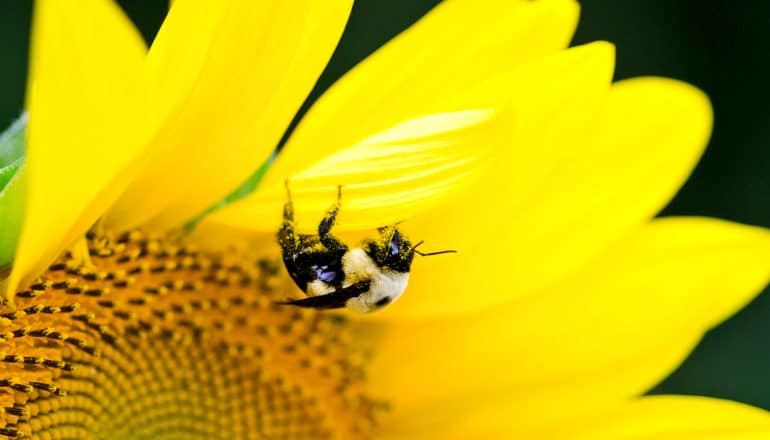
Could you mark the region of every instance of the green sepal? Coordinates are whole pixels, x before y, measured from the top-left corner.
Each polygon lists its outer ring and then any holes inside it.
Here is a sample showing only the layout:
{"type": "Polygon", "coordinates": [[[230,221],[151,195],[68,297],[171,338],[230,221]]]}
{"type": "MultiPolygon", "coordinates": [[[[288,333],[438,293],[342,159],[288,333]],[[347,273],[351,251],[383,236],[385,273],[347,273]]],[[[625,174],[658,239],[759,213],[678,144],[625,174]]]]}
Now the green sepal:
{"type": "Polygon", "coordinates": [[[14,255],[20,232],[24,213],[26,178],[23,163],[25,148],[25,132],[27,120],[26,115],[22,115],[4,132],[0,136],[0,280],[8,274],[14,255]]]}
{"type": "Polygon", "coordinates": [[[8,183],[16,174],[22,163],[22,159],[20,159],[6,166],[0,168],[0,191],[2,191],[8,183]]]}
{"type": "Polygon", "coordinates": [[[249,195],[256,189],[264,176],[276,158],[276,153],[273,153],[263,164],[236,189],[219,201],[185,224],[184,229],[185,232],[191,232],[197,225],[201,221],[208,215],[225,206],[249,195]]]}

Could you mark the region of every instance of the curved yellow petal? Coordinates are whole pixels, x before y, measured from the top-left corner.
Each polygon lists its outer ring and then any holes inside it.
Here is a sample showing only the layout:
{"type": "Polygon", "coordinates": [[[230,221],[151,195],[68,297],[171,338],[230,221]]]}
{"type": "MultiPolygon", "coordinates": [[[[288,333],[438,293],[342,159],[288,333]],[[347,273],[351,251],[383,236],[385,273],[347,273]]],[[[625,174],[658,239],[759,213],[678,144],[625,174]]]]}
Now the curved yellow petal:
{"type": "MultiPolygon", "coordinates": [[[[338,229],[367,229],[401,221],[413,211],[418,211],[441,203],[453,193],[469,187],[475,177],[483,174],[489,160],[489,151],[507,118],[502,117],[491,107],[469,110],[460,110],[414,118],[368,138],[358,144],[327,157],[293,176],[290,182],[292,198],[296,203],[295,214],[300,229],[309,232],[315,229],[323,214],[336,199],[337,187],[343,181],[342,195],[344,208],[338,220],[338,229]]],[[[227,206],[211,215],[206,222],[259,230],[277,230],[281,220],[279,213],[287,197],[284,184],[270,186],[247,198],[227,206]]]]}
{"type": "MultiPolygon", "coordinates": [[[[443,203],[447,209],[456,210],[461,204],[456,199],[464,194],[467,199],[476,200],[479,192],[489,188],[482,183],[488,174],[499,172],[504,163],[511,163],[518,148],[529,148],[523,143],[511,142],[517,127],[526,127],[529,119],[553,114],[555,109],[562,110],[557,120],[563,123],[557,136],[568,136],[574,130],[585,131],[585,124],[581,124],[602,102],[610,81],[614,54],[612,46],[606,43],[594,43],[540,58],[534,62],[493,75],[479,83],[440,99],[442,111],[408,119],[384,131],[372,135],[357,144],[333,153],[317,162],[309,164],[292,176],[290,183],[299,228],[312,230],[335,197],[335,186],[342,184],[343,206],[336,227],[338,231],[369,229],[406,220],[443,203]],[[556,84],[545,95],[537,86],[550,81],[556,84]]],[[[263,185],[258,192],[215,213],[207,221],[248,229],[276,230],[280,221],[281,206],[286,199],[283,182],[263,185]]],[[[527,170],[533,175],[535,166],[527,170]]]]}
{"type": "MultiPolygon", "coordinates": [[[[568,440],[756,440],[768,438],[770,434],[770,415],[766,411],[737,402],[694,396],[659,396],[645,397],[626,402],[607,402],[603,409],[592,407],[587,411],[575,395],[572,399],[571,409],[557,415],[552,412],[553,406],[543,402],[532,411],[530,407],[513,402],[501,393],[496,396],[489,395],[465,397],[463,402],[443,402],[442,407],[420,408],[418,415],[390,421],[382,426],[376,437],[382,439],[469,439],[514,438],[568,440]],[[532,415],[538,418],[549,422],[532,424],[532,415]]],[[[591,400],[595,397],[593,389],[585,387],[582,397],[591,400]]]]}
{"type": "Polygon", "coordinates": [[[695,396],[652,396],[641,398],[624,405],[613,411],[580,421],[579,428],[572,427],[566,430],[578,429],[579,433],[561,432],[552,437],[561,439],[610,440],[618,439],[627,440],[761,440],[770,438],[770,413],[761,409],[736,402],[695,396]]]}
{"type": "Polygon", "coordinates": [[[570,0],[535,1],[488,0],[483,2],[462,0],[441,3],[421,20],[366,59],[343,77],[324,94],[302,120],[264,180],[266,186],[277,185],[325,157],[356,144],[366,138],[403,122],[417,117],[454,110],[443,108],[447,96],[463,92],[488,78],[534,58],[565,47],[574,31],[578,13],[578,4],[570,0]]]}
{"type": "MultiPolygon", "coordinates": [[[[650,368],[671,370],[681,363],[682,358],[696,343],[700,335],[685,335],[676,341],[672,340],[669,348],[660,350],[653,356],[646,354],[630,361],[621,368],[606,370],[599,369],[593,374],[569,376],[562,380],[549,385],[539,383],[529,387],[518,384],[482,388],[424,401],[396,405],[381,422],[378,438],[388,439],[415,438],[434,439],[543,438],[563,439],[557,435],[550,435],[555,428],[563,426],[566,420],[580,420],[610,409],[632,396],[642,393],[653,384],[649,372],[650,368]]],[[[452,363],[455,357],[449,357],[446,362],[452,363]]],[[[443,363],[436,370],[447,368],[443,363]]]]}
{"type": "MultiPolygon", "coordinates": [[[[538,404],[550,409],[553,418],[578,403],[588,409],[641,393],[673,370],[708,328],[756,295],[770,278],[770,231],[711,219],[672,218],[654,221],[593,260],[584,269],[538,295],[460,317],[426,320],[360,322],[359,335],[371,333],[378,342],[372,351],[372,363],[368,369],[374,394],[390,400],[395,405],[394,418],[443,399],[459,400],[474,394],[502,393],[535,423],[538,404]]],[[[498,288],[505,289],[504,278],[492,273],[500,283],[498,288]]]]}
{"type": "Polygon", "coordinates": [[[109,227],[120,230],[149,221],[148,228],[165,229],[181,225],[233,190],[267,159],[329,59],[344,28],[352,4],[351,0],[330,2],[321,0],[275,1],[228,0],[213,2],[206,0],[179,0],[174,3],[150,51],[146,74],[154,120],[158,126],[152,142],[153,153],[143,171],[108,214],[106,221],[109,227]]]}
{"type": "MultiPolygon", "coordinates": [[[[614,83],[599,114],[592,114],[590,104],[564,105],[549,109],[535,104],[518,112],[524,119],[513,131],[510,143],[514,153],[496,159],[497,168],[488,173],[478,189],[469,196],[404,224],[410,236],[432,247],[458,249],[457,256],[417,259],[407,293],[395,308],[399,314],[413,316],[459,313],[485,307],[528,294],[572,272],[609,245],[650,218],[671,198],[687,177],[706,145],[711,126],[711,109],[707,98],[698,90],[684,83],[660,78],[641,78],[614,83]],[[500,277],[488,274],[503,274],[505,288],[501,289],[500,277]],[[457,218],[458,209],[470,213],[457,218]],[[575,109],[589,115],[580,117],[575,109]]],[[[573,102],[574,96],[564,95],[565,102],[573,102]]]]}
{"type": "Polygon", "coordinates": [[[25,218],[8,287],[9,291],[33,276],[78,236],[86,231],[125,186],[132,162],[140,151],[143,122],[136,119],[141,102],[136,83],[146,50],[143,41],[128,19],[111,0],[86,0],[76,7],[56,0],[39,0],[35,7],[27,107],[30,114],[25,164],[28,174],[25,218]]]}

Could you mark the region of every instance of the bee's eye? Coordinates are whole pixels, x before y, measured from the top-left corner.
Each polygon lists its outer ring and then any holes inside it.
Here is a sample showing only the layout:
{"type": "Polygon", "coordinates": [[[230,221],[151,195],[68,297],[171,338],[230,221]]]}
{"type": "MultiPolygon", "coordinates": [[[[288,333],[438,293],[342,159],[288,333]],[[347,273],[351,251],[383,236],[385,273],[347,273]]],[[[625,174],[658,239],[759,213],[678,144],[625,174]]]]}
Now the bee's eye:
{"type": "Polygon", "coordinates": [[[401,243],[402,242],[401,237],[398,231],[395,231],[391,240],[390,245],[390,254],[391,256],[395,256],[399,255],[400,251],[401,243]]]}

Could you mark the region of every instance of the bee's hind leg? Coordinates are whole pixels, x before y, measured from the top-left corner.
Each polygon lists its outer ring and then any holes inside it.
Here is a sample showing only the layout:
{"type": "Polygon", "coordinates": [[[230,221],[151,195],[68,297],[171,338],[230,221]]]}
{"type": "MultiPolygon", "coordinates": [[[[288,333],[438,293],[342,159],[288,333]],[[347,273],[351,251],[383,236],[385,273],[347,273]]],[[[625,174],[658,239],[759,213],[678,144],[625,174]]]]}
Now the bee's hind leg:
{"type": "Polygon", "coordinates": [[[299,239],[295,231],[294,212],[293,204],[289,187],[288,178],[285,183],[287,198],[283,208],[283,221],[278,233],[278,240],[284,255],[290,255],[296,253],[299,245],[299,239]]]}
{"type": "Polygon", "coordinates": [[[321,242],[327,249],[334,252],[338,251],[343,252],[347,251],[347,246],[337,238],[331,235],[331,230],[334,225],[336,218],[341,206],[341,194],[342,186],[337,186],[337,201],[327,212],[318,227],[318,235],[321,242]]]}

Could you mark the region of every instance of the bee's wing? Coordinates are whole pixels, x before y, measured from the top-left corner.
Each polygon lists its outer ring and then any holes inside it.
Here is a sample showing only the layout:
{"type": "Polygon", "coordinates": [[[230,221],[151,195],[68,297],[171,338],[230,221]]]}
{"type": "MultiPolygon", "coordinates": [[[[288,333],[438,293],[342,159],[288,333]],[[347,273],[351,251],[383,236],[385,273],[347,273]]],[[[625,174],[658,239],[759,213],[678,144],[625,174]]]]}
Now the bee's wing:
{"type": "Polygon", "coordinates": [[[350,285],[350,286],[337,289],[330,293],[322,295],[282,302],[276,302],[276,304],[287,305],[291,305],[300,307],[320,309],[329,309],[345,307],[347,301],[369,290],[370,286],[370,282],[366,281],[350,285]]]}

